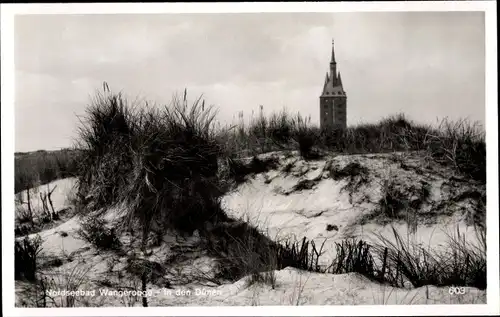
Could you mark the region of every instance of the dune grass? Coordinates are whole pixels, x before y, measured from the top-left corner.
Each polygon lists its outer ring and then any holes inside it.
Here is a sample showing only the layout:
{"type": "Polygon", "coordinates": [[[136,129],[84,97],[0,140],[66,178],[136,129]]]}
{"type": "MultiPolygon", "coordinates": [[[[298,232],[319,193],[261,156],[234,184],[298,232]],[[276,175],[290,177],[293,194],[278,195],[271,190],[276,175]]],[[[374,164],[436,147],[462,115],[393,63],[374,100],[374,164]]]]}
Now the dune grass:
{"type": "MultiPolygon", "coordinates": [[[[291,266],[308,271],[338,273],[356,272],[382,282],[400,286],[402,277],[416,286],[429,284],[484,287],[486,278],[485,253],[482,249],[474,249],[461,238],[450,240],[451,254],[423,253],[417,248],[410,249],[402,243],[394,245],[385,239],[378,245],[370,246],[362,241],[350,240],[337,245],[339,256],[329,268],[322,268],[317,264],[324,245],[317,249],[313,242],[308,240],[275,242],[247,224],[230,219],[221,207],[221,198],[229,189],[229,181],[240,182],[248,175],[272,167],[273,163],[254,158],[250,165],[242,164],[240,159],[251,154],[255,155],[273,150],[298,149],[304,159],[318,158],[322,150],[349,154],[400,151],[421,151],[432,159],[480,182],[485,182],[485,145],[484,136],[477,127],[464,121],[455,124],[447,121],[437,128],[415,124],[401,115],[388,118],[376,124],[365,124],[338,130],[322,131],[300,115],[292,116],[285,111],[266,117],[262,113],[248,125],[242,124],[226,128],[216,128],[215,111],[199,98],[191,105],[187,105],[186,90],[183,97],[174,97],[170,105],[162,107],[129,104],[121,94],[107,92],[96,94],[79,126],[79,137],[75,146],[78,150],[78,160],[53,160],[59,169],[59,175],[47,166],[53,163],[33,163],[33,170],[39,181],[68,174],[77,175],[79,192],[76,201],[80,215],[96,217],[111,207],[121,206],[125,215],[114,223],[113,234],[99,224],[86,226],[89,241],[112,248],[118,244],[116,237],[125,232],[132,233],[142,240],[142,251],[146,253],[147,243],[156,232],[168,230],[191,234],[197,229],[207,242],[206,249],[219,262],[218,277],[233,280],[249,274],[254,275],[257,282],[257,273],[291,266]],[[378,267],[375,259],[382,259],[382,266],[378,267]]],[[[29,177],[19,172],[20,184],[28,184],[29,177]]],[[[341,172],[333,177],[344,177],[341,172]]],[[[351,175],[354,171],[343,171],[351,175]]]]}
{"type": "Polygon", "coordinates": [[[120,94],[99,94],[87,110],[87,115],[80,128],[79,147],[82,153],[78,169],[80,177],[79,188],[83,212],[89,212],[122,203],[127,207],[127,213],[118,227],[128,230],[137,228],[146,242],[153,229],[173,229],[188,233],[200,228],[207,222],[215,221],[221,217],[225,217],[218,202],[223,194],[218,181],[219,164],[218,159],[224,154],[216,139],[213,122],[214,115],[200,98],[188,108],[185,95],[183,99],[175,97],[170,105],[163,108],[147,107],[135,108],[127,104],[120,94]]]}
{"type": "Polygon", "coordinates": [[[42,150],[34,152],[24,153],[15,153],[15,179],[14,183],[15,193],[18,193],[29,188],[46,184],[55,180],[63,178],[76,176],[76,164],[78,151],[70,149],[65,149],[54,151],[46,151],[42,150]]]}
{"type": "Polygon", "coordinates": [[[15,255],[14,259],[15,271],[15,279],[18,280],[24,279],[30,281],[36,281],[37,265],[37,258],[42,250],[42,241],[40,237],[36,236],[35,238],[31,239],[27,237],[21,240],[15,240],[15,255]]]}
{"type": "Polygon", "coordinates": [[[460,233],[458,227],[456,233],[448,234],[447,248],[437,251],[419,245],[405,239],[393,228],[394,242],[378,233],[379,242],[373,247],[375,256],[382,260],[385,268],[378,275],[379,279],[396,286],[402,286],[406,280],[416,287],[428,285],[441,286],[471,286],[480,289],[486,289],[486,233],[484,228],[476,228],[479,244],[474,244],[467,240],[465,235],[460,233]]]}
{"type": "Polygon", "coordinates": [[[246,150],[250,152],[257,150],[261,152],[265,150],[298,149],[304,158],[308,158],[316,148],[347,154],[381,153],[399,151],[421,151],[424,155],[444,165],[451,166],[459,172],[485,184],[486,178],[486,154],[485,133],[481,126],[477,123],[464,120],[452,121],[444,118],[437,126],[418,124],[406,118],[404,114],[399,114],[387,117],[375,124],[361,124],[343,129],[321,130],[299,114],[294,117],[283,110],[266,117],[261,114],[257,119],[252,119],[246,127],[242,122],[237,129],[230,130],[226,139],[232,146],[240,151],[246,150]]]}
{"type": "Polygon", "coordinates": [[[356,238],[346,239],[336,244],[336,257],[330,265],[325,267],[318,264],[320,258],[324,253],[324,245],[318,246],[306,238],[297,241],[290,239],[276,243],[258,234],[239,231],[227,232],[229,239],[217,235],[218,249],[210,254],[218,256],[221,272],[220,278],[235,281],[244,276],[250,275],[253,282],[259,281],[259,273],[291,267],[311,272],[335,274],[358,273],[376,282],[398,287],[407,287],[408,283],[413,287],[432,285],[440,287],[447,286],[462,286],[475,287],[482,290],[486,289],[486,242],[484,229],[478,227],[479,245],[470,243],[460,231],[449,235],[446,249],[437,251],[404,239],[397,231],[393,230],[395,242],[378,234],[379,242],[372,245],[356,238]]]}
{"type": "MultiPolygon", "coordinates": [[[[246,124],[241,113],[240,122],[228,127],[216,129],[215,114],[212,107],[207,107],[206,112],[204,103],[200,100],[188,111],[186,101],[178,98],[168,107],[161,109],[149,106],[139,111],[119,95],[104,95],[98,93],[87,110],[87,116],[82,125],[90,128],[80,130],[80,140],[76,145],[76,149],[87,148],[86,160],[91,158],[87,147],[91,145],[96,154],[103,154],[104,148],[118,134],[121,139],[113,140],[112,144],[119,146],[139,141],[128,140],[127,135],[146,135],[166,124],[174,130],[183,127],[196,131],[211,134],[209,138],[220,146],[216,151],[223,150],[228,157],[242,157],[283,149],[298,149],[304,158],[317,156],[314,149],[322,149],[347,154],[377,153],[399,151],[421,151],[426,156],[442,164],[451,166],[459,172],[485,184],[486,178],[486,154],[485,133],[479,124],[465,120],[452,121],[444,118],[437,126],[418,124],[408,119],[402,114],[393,115],[383,119],[377,123],[361,124],[343,129],[323,131],[311,123],[310,117],[306,118],[299,114],[293,115],[284,109],[265,116],[262,106],[259,115],[250,119],[246,124]],[[96,125],[89,127],[90,122],[103,124],[99,132],[96,125]],[[113,129],[117,130],[110,134],[113,129]]],[[[15,188],[16,192],[60,178],[77,175],[78,151],[66,149],[59,151],[40,151],[29,153],[16,153],[15,166],[15,188]]],[[[131,155],[126,155],[122,160],[125,169],[129,167],[131,155]]],[[[89,161],[83,164],[88,166],[93,164],[89,161]]],[[[122,148],[127,152],[130,148],[122,148]]]]}
{"type": "Polygon", "coordinates": [[[115,232],[114,228],[109,228],[105,220],[100,217],[91,216],[85,219],[81,224],[81,228],[78,232],[79,237],[88,242],[92,245],[99,249],[110,250],[118,250],[121,246],[121,242],[115,232]]]}

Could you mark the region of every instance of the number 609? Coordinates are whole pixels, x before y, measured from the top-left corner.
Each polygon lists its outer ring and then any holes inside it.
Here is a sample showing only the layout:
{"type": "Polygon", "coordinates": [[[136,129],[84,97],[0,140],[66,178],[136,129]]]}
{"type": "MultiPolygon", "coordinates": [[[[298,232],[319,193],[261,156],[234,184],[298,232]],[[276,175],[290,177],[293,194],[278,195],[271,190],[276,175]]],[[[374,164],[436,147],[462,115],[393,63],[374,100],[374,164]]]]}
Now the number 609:
{"type": "Polygon", "coordinates": [[[453,295],[458,294],[458,295],[465,294],[465,287],[449,287],[449,294],[453,295]]]}

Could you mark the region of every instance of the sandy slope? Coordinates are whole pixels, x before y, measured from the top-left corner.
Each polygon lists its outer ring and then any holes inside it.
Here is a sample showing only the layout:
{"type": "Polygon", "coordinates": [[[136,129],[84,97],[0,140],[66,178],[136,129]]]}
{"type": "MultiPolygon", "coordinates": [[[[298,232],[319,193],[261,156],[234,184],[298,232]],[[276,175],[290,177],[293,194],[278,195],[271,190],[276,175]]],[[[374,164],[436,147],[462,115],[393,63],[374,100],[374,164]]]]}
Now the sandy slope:
{"type": "MultiPolygon", "coordinates": [[[[473,227],[467,226],[464,213],[469,209],[469,201],[461,201],[446,207],[446,216],[425,216],[418,220],[415,234],[410,234],[406,221],[394,222],[384,225],[371,222],[360,225],[360,216],[368,214],[377,208],[377,204],[381,196],[381,184],[386,180],[397,181],[407,187],[422,180],[430,184],[431,200],[420,209],[421,213],[428,212],[451,197],[443,191],[443,185],[451,175],[447,175],[446,171],[429,169],[422,171],[422,175],[402,169],[398,163],[393,161],[390,155],[373,155],[367,156],[353,155],[349,156],[338,156],[315,162],[306,162],[295,157],[283,160],[282,166],[297,161],[288,175],[274,170],[267,173],[258,175],[250,181],[240,186],[239,190],[225,197],[224,206],[230,215],[246,220],[267,232],[269,236],[277,239],[293,235],[300,239],[304,236],[315,240],[317,245],[328,239],[325,245],[325,250],[334,251],[333,244],[348,237],[359,237],[367,241],[378,241],[372,233],[380,233],[389,239],[393,238],[391,225],[395,227],[401,235],[415,242],[438,247],[452,234],[458,229],[472,240],[477,239],[473,227]],[[357,162],[370,170],[370,182],[355,191],[351,200],[348,190],[343,189],[348,180],[336,181],[330,178],[328,172],[324,171],[325,165],[330,164],[341,168],[352,162],[357,162]],[[321,176],[321,180],[312,189],[292,193],[288,195],[279,194],[289,190],[301,180],[306,179],[311,180],[321,176]],[[327,225],[335,225],[338,230],[326,231],[327,225]]],[[[322,259],[325,263],[331,262],[334,254],[326,254],[322,259]]],[[[459,183],[460,191],[466,191],[468,187],[459,183]]],[[[411,160],[405,158],[406,163],[411,165],[411,160]]],[[[413,162],[417,167],[418,162],[413,162]]]]}
{"type": "MultiPolygon", "coordinates": [[[[348,237],[359,236],[369,241],[374,240],[373,231],[391,238],[390,227],[373,221],[360,225],[362,217],[372,212],[377,206],[384,180],[396,180],[404,186],[424,181],[430,185],[430,195],[427,203],[422,206],[416,231],[411,234],[405,221],[392,223],[401,233],[415,241],[438,248],[446,239],[446,234],[460,228],[472,242],[475,237],[472,227],[467,226],[467,211],[470,206],[470,201],[465,200],[446,205],[446,213],[431,213],[443,202],[448,202],[462,190],[484,190],[480,185],[452,180],[452,173],[436,166],[425,166],[416,158],[405,158],[405,165],[390,155],[352,156],[330,157],[319,161],[305,162],[296,156],[286,158],[282,155],[280,168],[256,175],[224,198],[223,205],[231,216],[243,219],[255,225],[271,237],[278,239],[292,235],[314,239],[319,246],[327,237],[323,264],[328,264],[334,257],[334,243],[348,237]],[[355,160],[369,169],[369,181],[356,190],[351,198],[345,187],[347,180],[333,180],[329,175],[326,167],[332,164],[340,168],[355,160]],[[291,192],[294,186],[303,179],[315,180],[313,188],[291,192]],[[286,174],[283,169],[289,162],[295,162],[286,174]],[[411,164],[420,168],[414,169],[406,167],[411,164]]],[[[275,272],[277,284],[274,289],[267,285],[248,285],[246,277],[236,283],[217,286],[204,284],[199,281],[184,282],[183,286],[173,285],[172,290],[151,285],[150,306],[167,305],[298,305],[392,304],[484,303],[487,299],[484,291],[468,288],[465,295],[450,295],[447,288],[425,287],[417,289],[399,289],[380,285],[354,273],[337,275],[302,272],[290,268],[275,272]],[[175,292],[189,289],[193,289],[191,295],[182,295],[175,292]],[[203,289],[205,294],[196,294],[196,289],[203,289]]],[[[80,289],[97,290],[97,295],[78,297],[75,306],[122,306],[141,305],[140,300],[136,301],[130,296],[106,296],[98,294],[99,289],[116,289],[116,287],[107,287],[105,281],[115,281],[125,287],[139,289],[138,281],[134,281],[121,274],[126,266],[126,256],[113,256],[105,252],[98,252],[81,240],[76,233],[79,227],[78,219],[74,217],[55,227],[39,233],[43,239],[42,272],[54,279],[54,287],[64,289],[70,279],[82,276],[80,289]],[[63,264],[56,268],[46,264],[55,257],[63,259],[63,264]]],[[[184,267],[176,268],[178,276],[210,274],[213,261],[202,254],[196,254],[184,260],[184,267]]],[[[49,184],[50,189],[57,184],[53,199],[56,210],[64,208],[68,205],[66,198],[73,188],[74,179],[64,179],[49,184]]],[[[150,258],[158,262],[164,260],[175,245],[180,245],[178,239],[172,237],[172,242],[155,249],[150,258]]],[[[23,282],[16,282],[17,305],[29,305],[29,285],[23,282]]],[[[196,235],[180,243],[184,248],[197,239],[196,235]]],[[[56,297],[58,305],[64,306],[62,297],[56,297]]],[[[170,271],[164,275],[172,279],[175,274],[170,271]]]]}
{"type": "MultiPolygon", "coordinates": [[[[53,193],[51,197],[55,209],[58,210],[71,206],[68,197],[74,192],[76,179],[74,178],[67,178],[54,181],[48,184],[36,187],[37,188],[32,189],[31,199],[32,205],[34,209],[42,209],[42,201],[39,194],[41,193],[44,194],[49,192],[53,190],[53,193]]],[[[22,197],[22,201],[26,201],[27,195],[26,190],[24,190],[15,197],[22,197]]],[[[16,206],[20,205],[19,199],[15,199],[16,206]]]]}

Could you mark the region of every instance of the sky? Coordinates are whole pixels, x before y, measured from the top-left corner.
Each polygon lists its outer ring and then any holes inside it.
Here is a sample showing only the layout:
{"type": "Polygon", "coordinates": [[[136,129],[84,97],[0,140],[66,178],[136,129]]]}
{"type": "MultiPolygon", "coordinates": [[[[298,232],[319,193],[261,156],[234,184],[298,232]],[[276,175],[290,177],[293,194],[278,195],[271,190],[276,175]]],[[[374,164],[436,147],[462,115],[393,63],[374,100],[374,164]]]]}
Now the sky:
{"type": "Polygon", "coordinates": [[[337,64],[347,96],[347,125],[377,121],[384,117],[401,112],[411,119],[422,123],[433,123],[445,117],[455,120],[465,118],[485,124],[485,12],[353,12],[349,13],[269,13],[93,15],[25,15],[15,17],[15,150],[24,152],[41,149],[51,150],[72,146],[79,120],[91,98],[107,82],[112,91],[122,91],[128,98],[168,104],[176,93],[181,94],[187,87],[188,99],[193,100],[202,94],[206,102],[217,109],[220,123],[231,123],[241,110],[247,118],[262,105],[266,114],[286,108],[289,112],[311,117],[313,123],[319,123],[319,99],[330,60],[332,39],[334,39],[337,64]]]}

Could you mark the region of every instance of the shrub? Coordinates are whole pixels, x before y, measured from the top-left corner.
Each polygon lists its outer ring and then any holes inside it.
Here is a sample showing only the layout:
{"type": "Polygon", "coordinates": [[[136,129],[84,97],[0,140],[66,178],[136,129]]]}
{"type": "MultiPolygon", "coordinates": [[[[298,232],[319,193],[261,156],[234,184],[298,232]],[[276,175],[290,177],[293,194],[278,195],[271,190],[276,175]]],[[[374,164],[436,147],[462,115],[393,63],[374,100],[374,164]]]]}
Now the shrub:
{"type": "Polygon", "coordinates": [[[14,233],[15,233],[15,237],[24,236],[34,232],[39,229],[39,226],[38,225],[29,223],[30,224],[25,223],[24,224],[20,224],[15,226],[14,233]]]}
{"type": "Polygon", "coordinates": [[[388,180],[383,182],[382,191],[382,197],[379,202],[380,214],[390,219],[400,219],[400,212],[407,209],[409,207],[409,203],[408,196],[398,187],[396,183],[388,180]]]}
{"type": "Polygon", "coordinates": [[[86,241],[90,243],[99,249],[111,250],[115,250],[120,249],[121,243],[118,237],[114,228],[108,228],[105,221],[101,218],[96,216],[89,216],[83,222],[82,220],[81,228],[78,232],[79,236],[86,241]]]}
{"type": "Polygon", "coordinates": [[[333,165],[329,165],[327,168],[329,171],[329,175],[335,180],[339,180],[347,178],[349,182],[341,189],[349,191],[349,197],[351,204],[353,197],[354,193],[358,192],[359,188],[364,184],[368,183],[369,179],[369,171],[366,167],[362,165],[357,162],[351,162],[343,168],[339,169],[333,165]]]}
{"type": "Polygon", "coordinates": [[[97,94],[86,110],[86,116],[82,120],[78,130],[79,136],[76,146],[82,152],[78,166],[79,182],[79,196],[92,203],[94,208],[108,207],[117,201],[120,189],[126,185],[125,177],[132,171],[132,158],[130,152],[131,139],[135,128],[132,111],[127,106],[121,94],[111,95],[97,94]]]}
{"type": "Polygon", "coordinates": [[[141,234],[145,243],[152,230],[169,228],[190,233],[202,226],[206,221],[213,221],[225,215],[219,205],[220,198],[223,194],[218,177],[219,167],[219,159],[224,153],[215,135],[213,121],[215,114],[200,98],[189,108],[187,104],[186,93],[182,100],[175,97],[170,105],[163,108],[151,107],[147,104],[139,110],[126,102],[122,94],[98,94],[87,110],[87,116],[80,128],[79,146],[83,152],[80,167],[80,199],[83,211],[90,211],[108,207],[121,203],[127,206],[127,213],[116,230],[128,230],[132,229],[141,234]]]}
{"type": "Polygon", "coordinates": [[[256,229],[246,223],[231,220],[216,224],[213,228],[209,228],[204,234],[207,238],[207,243],[206,247],[209,253],[216,258],[219,265],[217,271],[216,278],[220,278],[233,281],[238,279],[246,275],[267,271],[275,270],[279,267],[277,261],[276,256],[277,244],[265,236],[256,229]]]}
{"type": "Polygon", "coordinates": [[[254,156],[249,164],[237,159],[232,159],[228,160],[229,178],[234,179],[237,184],[244,182],[247,178],[247,176],[255,174],[263,173],[278,166],[278,159],[275,157],[261,158],[254,156]]]}
{"type": "Polygon", "coordinates": [[[212,129],[212,123],[214,116],[198,99],[190,110],[182,105],[179,99],[174,99],[171,108],[166,107],[159,117],[151,112],[141,114],[142,121],[137,132],[132,139],[133,170],[121,196],[131,207],[130,222],[137,221],[143,229],[149,232],[149,227],[154,223],[182,231],[191,232],[199,228],[207,221],[223,212],[218,206],[219,200],[223,193],[218,186],[218,160],[221,150],[214,136],[212,129]]]}
{"type": "Polygon", "coordinates": [[[244,125],[240,125],[239,134],[240,138],[248,139],[242,142],[249,147],[255,147],[258,152],[256,153],[262,153],[274,150],[279,150],[287,148],[293,139],[296,128],[296,124],[295,119],[290,116],[284,109],[279,112],[274,112],[268,117],[264,116],[263,110],[263,106],[261,106],[259,115],[256,119],[252,118],[247,129],[244,125]]]}
{"type": "Polygon", "coordinates": [[[42,241],[40,236],[36,236],[33,240],[26,237],[22,240],[15,240],[15,280],[25,279],[29,281],[36,281],[37,263],[37,257],[42,249],[42,241]]]}
{"type": "Polygon", "coordinates": [[[331,177],[335,180],[339,180],[345,178],[352,178],[358,176],[360,176],[364,178],[369,173],[368,169],[357,162],[351,162],[343,168],[341,169],[337,169],[332,166],[330,167],[329,172],[331,177]]]}
{"type": "Polygon", "coordinates": [[[430,195],[430,186],[427,182],[423,181],[419,183],[408,186],[395,182],[390,179],[382,180],[381,197],[376,208],[372,213],[364,215],[360,220],[361,224],[367,223],[370,220],[375,219],[382,224],[386,224],[392,220],[404,220],[411,226],[412,230],[416,229],[419,211],[422,205],[427,202],[430,195]]]}
{"type": "Polygon", "coordinates": [[[16,218],[19,223],[19,224],[23,224],[28,223],[33,224],[34,222],[33,213],[29,208],[21,207],[23,206],[18,206],[16,209],[16,218]]]}

